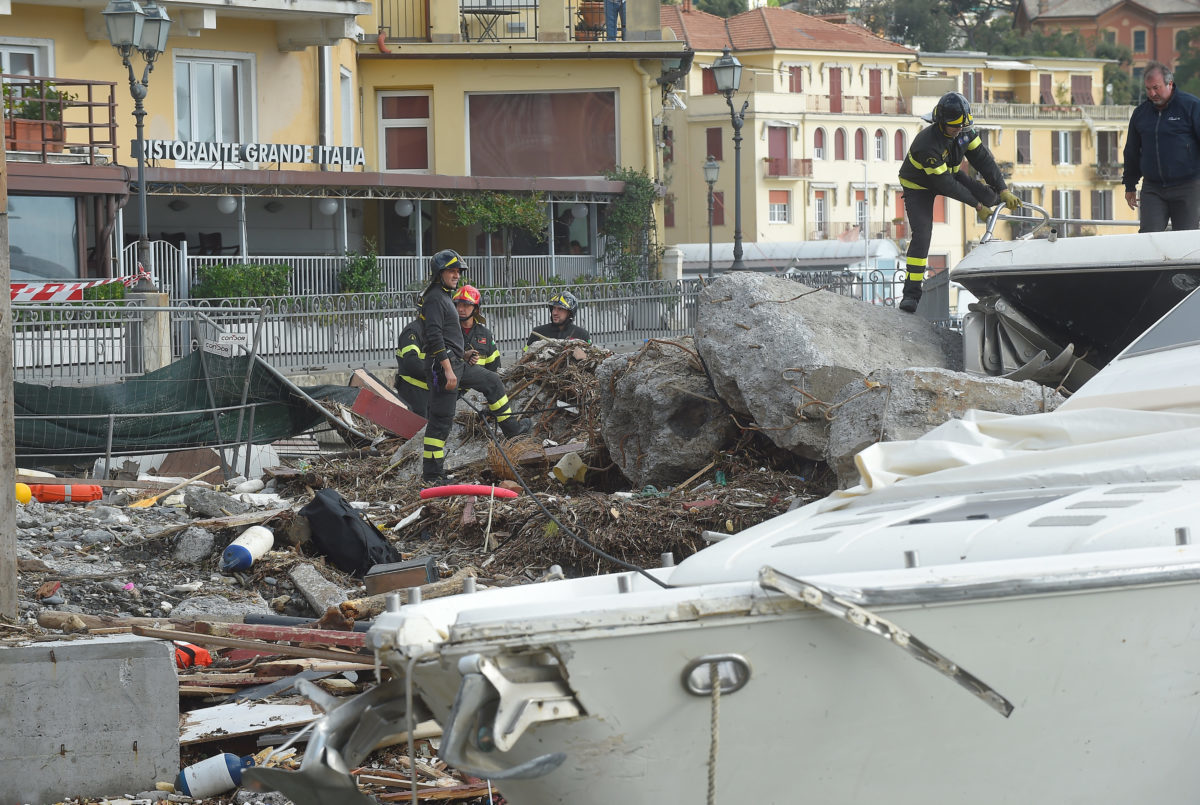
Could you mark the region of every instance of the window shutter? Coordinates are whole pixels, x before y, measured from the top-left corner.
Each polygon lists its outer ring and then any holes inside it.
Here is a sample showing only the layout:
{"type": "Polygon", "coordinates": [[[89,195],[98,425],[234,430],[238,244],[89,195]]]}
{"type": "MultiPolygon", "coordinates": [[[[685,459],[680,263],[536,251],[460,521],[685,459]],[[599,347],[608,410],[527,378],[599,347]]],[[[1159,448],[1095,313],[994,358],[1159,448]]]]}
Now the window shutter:
{"type": "Polygon", "coordinates": [[[664,228],[674,228],[675,224],[675,199],[672,194],[668,194],[664,199],[664,228]]]}
{"type": "Polygon", "coordinates": [[[702,94],[706,95],[717,94],[717,88],[715,80],[715,76],[710,68],[703,68],[701,73],[702,77],[702,94]]]}
{"type": "Polygon", "coordinates": [[[788,204],[789,200],[789,191],[785,190],[769,190],[769,204],[788,204]]]}
{"type": "Polygon", "coordinates": [[[1081,191],[1077,190],[1070,191],[1071,207],[1071,217],[1081,217],[1081,191]]]}
{"type": "Polygon", "coordinates": [[[794,93],[798,93],[802,92],[802,66],[794,65],[789,68],[789,92],[794,93]]]}
{"type": "Polygon", "coordinates": [[[706,140],[707,154],[718,161],[723,161],[723,141],[722,130],[720,127],[706,128],[706,140]]]}
{"type": "Polygon", "coordinates": [[[1055,131],[1050,132],[1052,147],[1052,164],[1056,165],[1060,163],[1060,141],[1059,132],[1055,131]]]}
{"type": "Polygon", "coordinates": [[[983,102],[983,72],[977,72],[972,75],[974,75],[974,87],[973,102],[979,103],[983,102]]]}
{"type": "Polygon", "coordinates": [[[1081,164],[1082,142],[1080,131],[1075,131],[1071,133],[1071,163],[1077,165],[1081,164]]]}
{"type": "Polygon", "coordinates": [[[725,225],[724,216],[724,196],[722,191],[714,191],[713,196],[713,226],[725,225]]]}
{"type": "Polygon", "coordinates": [[[1021,130],[1017,132],[1017,164],[1027,164],[1031,162],[1030,153],[1030,131],[1026,130],[1021,130]]]}
{"type": "Polygon", "coordinates": [[[1052,104],[1055,102],[1052,90],[1052,74],[1039,74],[1039,104],[1052,104]]]}
{"type": "Polygon", "coordinates": [[[1058,191],[1051,191],[1052,201],[1052,206],[1051,215],[1054,217],[1061,217],[1061,193],[1058,191]]]}
{"type": "Polygon", "coordinates": [[[664,164],[671,164],[673,161],[673,130],[669,127],[663,127],[663,160],[664,164]]]}

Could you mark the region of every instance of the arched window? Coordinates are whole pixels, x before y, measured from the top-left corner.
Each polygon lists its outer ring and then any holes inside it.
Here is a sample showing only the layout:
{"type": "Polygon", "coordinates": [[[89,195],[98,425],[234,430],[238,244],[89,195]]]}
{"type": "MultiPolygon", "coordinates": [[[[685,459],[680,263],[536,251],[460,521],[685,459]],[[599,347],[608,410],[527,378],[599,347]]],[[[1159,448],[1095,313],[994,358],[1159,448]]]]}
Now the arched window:
{"type": "Polygon", "coordinates": [[[873,143],[873,158],[877,161],[882,161],[886,160],[886,135],[882,129],[877,129],[874,134],[873,143]]]}
{"type": "Polygon", "coordinates": [[[897,160],[903,160],[907,152],[906,136],[904,130],[896,130],[894,137],[894,147],[893,152],[897,160]]]}
{"type": "Polygon", "coordinates": [[[864,129],[860,128],[855,131],[854,146],[854,159],[860,161],[865,159],[866,147],[866,133],[864,129]]]}
{"type": "Polygon", "coordinates": [[[813,148],[813,158],[819,160],[823,160],[827,158],[826,147],[826,131],[822,128],[817,128],[814,133],[813,148]]]}
{"type": "Polygon", "coordinates": [[[836,130],[834,137],[834,159],[840,161],[846,159],[846,133],[844,129],[840,128],[836,130]]]}

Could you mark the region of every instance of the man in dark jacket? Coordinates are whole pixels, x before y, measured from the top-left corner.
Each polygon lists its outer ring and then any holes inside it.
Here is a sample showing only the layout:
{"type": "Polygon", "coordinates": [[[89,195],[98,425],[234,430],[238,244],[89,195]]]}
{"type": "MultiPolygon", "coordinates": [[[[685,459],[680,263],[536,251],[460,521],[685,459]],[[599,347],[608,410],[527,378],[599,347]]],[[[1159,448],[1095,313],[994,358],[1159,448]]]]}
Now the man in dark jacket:
{"type": "Polygon", "coordinates": [[[1139,202],[1136,190],[1139,178],[1142,182],[1139,216],[1141,232],[1165,231],[1169,220],[1172,230],[1193,230],[1200,227],[1200,98],[1175,89],[1172,71],[1160,62],[1150,62],[1143,73],[1147,99],[1137,106],[1131,116],[1124,154],[1123,181],[1126,200],[1131,209],[1138,209],[1139,202]]]}
{"type": "Polygon", "coordinates": [[[394,384],[397,394],[409,409],[421,416],[426,417],[429,389],[425,370],[425,356],[422,346],[424,339],[420,319],[414,319],[401,332],[396,355],[398,366],[394,384]]]}
{"type": "Polygon", "coordinates": [[[459,390],[478,390],[484,395],[505,436],[510,438],[530,431],[529,421],[513,418],[503,383],[497,374],[466,362],[464,336],[452,297],[465,266],[458,253],[448,249],[437,253],[430,260],[431,282],[418,301],[418,316],[425,335],[424,348],[430,394],[423,448],[422,480],[430,484],[439,483],[447,479],[444,469],[446,439],[451,431],[459,390]]]}
{"type": "Polygon", "coordinates": [[[548,339],[575,339],[591,343],[590,332],[573,322],[579,307],[579,300],[570,291],[561,291],[552,296],[548,302],[551,319],[549,323],[533,328],[527,340],[527,347],[541,340],[548,339]]]}
{"type": "Polygon", "coordinates": [[[960,93],[952,92],[942,96],[932,114],[932,124],[917,134],[899,171],[900,184],[904,187],[903,197],[911,233],[906,259],[906,276],[899,310],[910,313],[915,312],[921,296],[932,230],[934,201],[938,195],[954,198],[976,210],[980,220],[985,220],[992,207],[1002,201],[1011,211],[1019,208],[1021,201],[1009,191],[994,158],[974,129],[969,101],[960,93]],[[960,172],[960,165],[964,157],[987,184],[983,183],[960,172]]]}

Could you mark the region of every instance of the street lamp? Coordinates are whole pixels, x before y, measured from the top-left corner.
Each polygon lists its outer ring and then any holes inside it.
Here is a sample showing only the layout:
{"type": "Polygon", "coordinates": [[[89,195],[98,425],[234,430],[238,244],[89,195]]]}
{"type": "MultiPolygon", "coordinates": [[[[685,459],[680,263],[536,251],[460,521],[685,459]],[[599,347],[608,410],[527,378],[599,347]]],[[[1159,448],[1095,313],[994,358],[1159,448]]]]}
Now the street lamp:
{"type": "Polygon", "coordinates": [[[713,277],[713,222],[714,200],[713,189],[719,173],[719,164],[714,157],[710,155],[702,167],[704,178],[708,187],[708,243],[709,247],[708,274],[710,281],[713,277]]]}
{"type": "Polygon", "coordinates": [[[137,179],[139,202],[139,227],[138,262],[141,269],[151,269],[150,261],[147,214],[147,195],[144,172],[145,160],[144,118],[146,114],[143,103],[147,95],[149,76],[157,57],[165,51],[171,21],[165,9],[152,0],[146,0],[144,7],[134,0],[110,0],[103,13],[110,41],[121,56],[123,65],[127,68],[136,124],[137,150],[137,179]],[[131,58],[135,50],[141,54],[145,65],[140,81],[136,78],[131,58]]]}
{"type": "Polygon", "coordinates": [[[734,134],[733,138],[735,150],[735,221],[733,262],[730,266],[731,270],[744,270],[742,243],[741,191],[741,167],[740,158],[743,124],[748,101],[744,102],[740,111],[735,111],[732,96],[737,92],[740,85],[742,67],[740,61],[731,55],[730,49],[725,47],[722,56],[712,65],[712,72],[718,92],[724,95],[730,110],[734,134]]]}

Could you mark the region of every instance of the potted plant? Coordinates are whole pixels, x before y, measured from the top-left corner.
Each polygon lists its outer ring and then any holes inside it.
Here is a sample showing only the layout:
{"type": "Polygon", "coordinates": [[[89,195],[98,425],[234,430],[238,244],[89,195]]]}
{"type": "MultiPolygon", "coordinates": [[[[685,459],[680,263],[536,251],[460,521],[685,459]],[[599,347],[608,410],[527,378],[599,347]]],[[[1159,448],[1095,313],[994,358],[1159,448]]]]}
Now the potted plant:
{"type": "Polygon", "coordinates": [[[4,83],[2,99],[6,148],[15,151],[35,151],[62,152],[64,136],[62,121],[63,109],[71,103],[75,96],[44,82],[4,83]]]}
{"type": "Polygon", "coordinates": [[[603,0],[582,0],[579,5],[578,15],[580,20],[575,29],[575,37],[577,41],[596,41],[603,38],[601,33],[605,28],[605,13],[603,0]]]}

